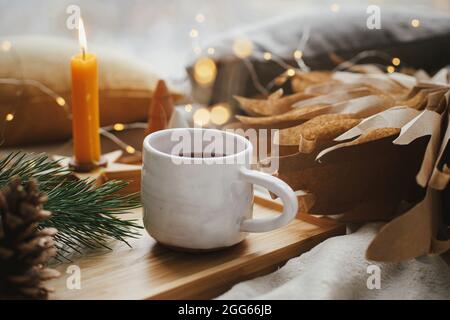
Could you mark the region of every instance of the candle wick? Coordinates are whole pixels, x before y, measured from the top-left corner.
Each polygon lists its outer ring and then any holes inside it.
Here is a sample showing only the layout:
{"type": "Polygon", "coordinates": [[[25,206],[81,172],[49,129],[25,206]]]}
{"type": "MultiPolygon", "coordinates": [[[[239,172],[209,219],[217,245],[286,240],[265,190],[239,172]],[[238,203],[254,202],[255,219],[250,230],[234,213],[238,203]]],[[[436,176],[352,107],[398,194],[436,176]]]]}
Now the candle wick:
{"type": "Polygon", "coordinates": [[[84,47],[80,48],[82,49],[82,59],[85,60],[86,56],[86,51],[84,47]]]}

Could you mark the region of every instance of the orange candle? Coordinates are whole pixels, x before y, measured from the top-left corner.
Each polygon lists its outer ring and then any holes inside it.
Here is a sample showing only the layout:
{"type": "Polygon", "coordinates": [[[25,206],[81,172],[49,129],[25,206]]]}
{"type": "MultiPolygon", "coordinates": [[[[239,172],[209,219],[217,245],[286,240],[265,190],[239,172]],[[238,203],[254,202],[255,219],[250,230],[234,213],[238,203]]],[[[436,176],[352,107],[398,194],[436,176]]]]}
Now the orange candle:
{"type": "Polygon", "coordinates": [[[100,146],[100,136],[99,132],[100,124],[99,117],[98,82],[98,72],[96,56],[91,53],[87,53],[87,45],[84,27],[82,20],[80,18],[79,29],[79,40],[81,49],[81,53],[74,56],[71,60],[72,88],[72,124],[73,132],[74,154],[76,163],[80,165],[96,165],[100,160],[101,151],[100,146]]]}

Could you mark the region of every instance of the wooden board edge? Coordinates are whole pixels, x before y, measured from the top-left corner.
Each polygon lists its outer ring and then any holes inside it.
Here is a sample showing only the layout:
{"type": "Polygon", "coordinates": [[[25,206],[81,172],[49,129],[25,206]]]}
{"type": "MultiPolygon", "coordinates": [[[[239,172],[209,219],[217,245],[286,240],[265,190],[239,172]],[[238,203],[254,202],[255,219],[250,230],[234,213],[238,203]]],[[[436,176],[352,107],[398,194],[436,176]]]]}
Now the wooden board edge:
{"type": "Polygon", "coordinates": [[[150,294],[143,299],[148,300],[177,300],[188,299],[192,300],[211,299],[223,294],[237,283],[265,275],[284,265],[287,261],[308,251],[324,240],[334,236],[338,236],[343,234],[343,227],[338,225],[324,232],[313,236],[300,242],[292,244],[263,256],[251,259],[244,265],[231,266],[227,273],[230,274],[226,277],[221,274],[213,273],[175,287],[169,288],[166,291],[155,294],[150,294]],[[201,284],[205,282],[212,283],[214,286],[203,287],[201,284]],[[197,288],[196,292],[192,292],[192,288],[197,288]],[[263,263],[270,260],[271,264],[263,263]]]}
{"type": "MultiPolygon", "coordinates": [[[[326,217],[319,217],[308,214],[309,213],[298,212],[296,219],[302,220],[315,225],[327,227],[325,226],[338,226],[340,225],[344,226],[344,224],[333,219],[326,217]]],[[[260,205],[273,210],[281,212],[283,208],[282,204],[279,203],[270,199],[265,198],[254,194],[254,202],[260,205]]]]}

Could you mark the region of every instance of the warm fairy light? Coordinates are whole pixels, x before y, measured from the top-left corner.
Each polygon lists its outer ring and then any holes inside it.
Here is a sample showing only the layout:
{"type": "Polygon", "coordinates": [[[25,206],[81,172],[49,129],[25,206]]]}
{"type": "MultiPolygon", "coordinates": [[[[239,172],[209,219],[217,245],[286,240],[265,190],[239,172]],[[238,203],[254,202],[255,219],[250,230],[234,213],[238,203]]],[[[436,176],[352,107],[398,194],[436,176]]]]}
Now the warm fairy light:
{"type": "Polygon", "coordinates": [[[288,76],[293,77],[295,74],[295,70],[291,68],[289,69],[288,69],[286,73],[287,73],[288,76]]]}
{"type": "Polygon", "coordinates": [[[263,55],[264,59],[268,61],[269,60],[271,60],[272,56],[273,55],[269,52],[265,52],[263,55]]]}
{"type": "Polygon", "coordinates": [[[116,131],[123,131],[125,127],[124,124],[121,123],[117,123],[113,125],[113,129],[116,131]]]}
{"type": "Polygon", "coordinates": [[[411,26],[415,28],[419,27],[420,25],[420,20],[418,19],[415,19],[411,20],[411,26]]]}
{"type": "Polygon", "coordinates": [[[198,37],[199,33],[197,29],[191,29],[190,33],[190,37],[194,38],[198,37]]]}
{"type": "Polygon", "coordinates": [[[12,113],[8,113],[6,116],[6,121],[12,121],[14,119],[14,115],[12,113]]]}
{"type": "Polygon", "coordinates": [[[211,110],[210,116],[211,122],[217,125],[222,125],[226,123],[230,118],[230,110],[224,105],[219,104],[219,105],[214,106],[211,110]]]}
{"type": "Polygon", "coordinates": [[[395,66],[399,66],[401,61],[400,60],[400,59],[396,57],[392,59],[392,64],[395,66]]]}
{"type": "Polygon", "coordinates": [[[215,62],[211,59],[207,57],[202,57],[197,60],[194,66],[194,78],[196,82],[202,85],[207,85],[211,83],[215,80],[217,72],[217,68],[215,62]]]}
{"type": "Polygon", "coordinates": [[[295,50],[294,53],[294,58],[297,59],[297,60],[302,58],[303,54],[304,53],[300,50],[295,50]]]}
{"type": "Polygon", "coordinates": [[[205,21],[205,17],[202,13],[198,13],[195,18],[195,20],[199,23],[203,23],[205,21]]]}
{"type": "Polygon", "coordinates": [[[195,124],[199,126],[203,126],[209,123],[210,119],[210,112],[208,109],[204,108],[201,108],[196,110],[193,116],[193,120],[195,124]]]}
{"type": "Polygon", "coordinates": [[[57,97],[56,99],[56,103],[60,106],[63,107],[61,106],[65,106],[66,103],[64,98],[62,97],[57,97]]]}
{"type": "Polygon", "coordinates": [[[134,154],[136,152],[135,148],[130,145],[128,145],[125,150],[127,150],[125,151],[131,154],[134,154]]]}
{"type": "Polygon", "coordinates": [[[191,104],[186,104],[184,108],[186,112],[191,112],[193,107],[192,106],[191,104]]]}
{"type": "Polygon", "coordinates": [[[193,50],[196,55],[200,55],[202,51],[202,50],[199,46],[195,46],[193,50]]]}
{"type": "Polygon", "coordinates": [[[215,52],[215,48],[211,47],[210,46],[207,50],[207,53],[211,55],[213,55],[215,52]]]}
{"type": "Polygon", "coordinates": [[[395,72],[395,67],[393,66],[388,66],[386,69],[388,73],[392,73],[395,72]]]}
{"type": "Polygon", "coordinates": [[[330,5],[330,10],[333,12],[337,12],[341,9],[340,8],[339,4],[335,3],[334,3],[330,5]]]}
{"type": "Polygon", "coordinates": [[[84,56],[87,51],[87,42],[85,30],[83,21],[81,17],[79,19],[79,26],[78,33],[80,49],[81,49],[83,56],[84,56]]]}
{"type": "Polygon", "coordinates": [[[239,38],[235,40],[233,44],[233,50],[236,56],[243,59],[251,55],[253,50],[253,46],[252,42],[248,39],[244,38],[239,38]]]}
{"type": "Polygon", "coordinates": [[[7,52],[11,49],[12,45],[10,41],[6,40],[4,41],[3,41],[1,45],[1,49],[6,52],[7,52]]]}

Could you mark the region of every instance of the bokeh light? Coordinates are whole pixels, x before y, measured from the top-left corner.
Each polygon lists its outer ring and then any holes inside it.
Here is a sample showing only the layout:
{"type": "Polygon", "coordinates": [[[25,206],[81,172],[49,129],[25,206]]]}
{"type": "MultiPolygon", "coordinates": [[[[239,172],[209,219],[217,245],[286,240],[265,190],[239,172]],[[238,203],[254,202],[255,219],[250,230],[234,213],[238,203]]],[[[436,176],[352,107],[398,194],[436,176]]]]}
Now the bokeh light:
{"type": "Polygon", "coordinates": [[[392,59],[392,64],[395,66],[399,66],[401,62],[399,58],[395,57],[392,59]]]}
{"type": "Polygon", "coordinates": [[[215,80],[217,72],[217,68],[215,62],[210,58],[206,57],[202,57],[197,60],[194,66],[194,80],[201,85],[209,85],[215,80]]]}
{"type": "Polygon", "coordinates": [[[210,116],[211,122],[217,125],[222,125],[226,123],[227,123],[230,118],[231,114],[230,110],[228,106],[224,104],[219,104],[212,107],[210,116]]]}
{"type": "Polygon", "coordinates": [[[199,33],[197,29],[191,29],[190,33],[190,37],[194,38],[198,37],[199,33]]]}
{"type": "Polygon", "coordinates": [[[194,113],[193,118],[194,123],[199,126],[204,126],[208,124],[210,120],[210,112],[208,109],[204,108],[199,108],[201,109],[197,109],[194,113]]]}
{"type": "Polygon", "coordinates": [[[295,50],[294,53],[294,58],[297,59],[297,60],[302,58],[303,54],[304,53],[300,50],[295,50]]]}
{"type": "Polygon", "coordinates": [[[123,131],[125,127],[124,124],[120,123],[116,123],[115,125],[114,123],[113,129],[116,131],[123,131]]]}
{"type": "Polygon", "coordinates": [[[330,5],[330,10],[333,12],[339,12],[340,8],[339,4],[335,3],[334,3],[330,5]]]}
{"type": "Polygon", "coordinates": [[[244,58],[248,57],[252,54],[253,50],[253,44],[249,39],[245,38],[239,38],[235,40],[233,44],[233,50],[236,56],[243,59],[244,58]]]}
{"type": "Polygon", "coordinates": [[[2,42],[1,45],[1,49],[6,52],[10,50],[12,46],[11,42],[7,40],[6,40],[2,42]]]}
{"type": "Polygon", "coordinates": [[[126,151],[131,154],[134,154],[136,152],[135,148],[130,145],[129,145],[126,147],[126,151]]]}
{"type": "Polygon", "coordinates": [[[65,99],[62,97],[57,97],[56,100],[57,104],[62,107],[63,106],[66,104],[65,99]]]}
{"type": "Polygon", "coordinates": [[[202,13],[198,13],[195,18],[195,20],[199,23],[203,23],[205,21],[205,17],[202,13]]]}

